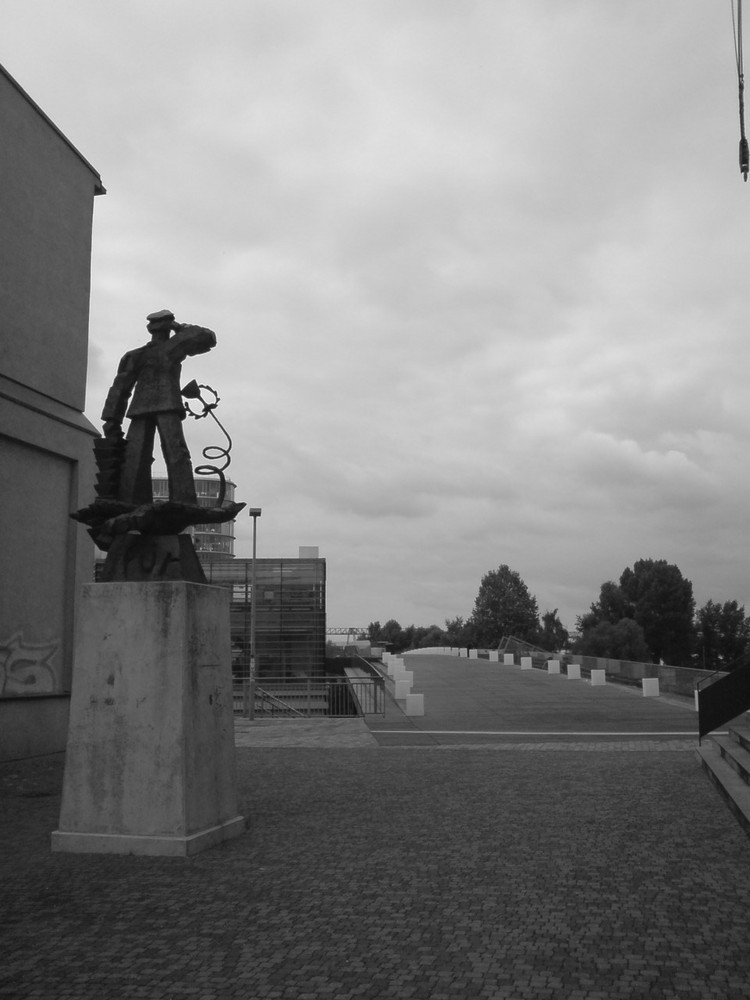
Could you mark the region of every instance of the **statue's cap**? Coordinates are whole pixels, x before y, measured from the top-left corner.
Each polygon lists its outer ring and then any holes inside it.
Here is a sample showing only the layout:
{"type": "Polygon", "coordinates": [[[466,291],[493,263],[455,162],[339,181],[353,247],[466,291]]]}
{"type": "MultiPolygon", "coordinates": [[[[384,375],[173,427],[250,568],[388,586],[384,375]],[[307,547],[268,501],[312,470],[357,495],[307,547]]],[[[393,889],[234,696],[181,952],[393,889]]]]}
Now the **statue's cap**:
{"type": "Polygon", "coordinates": [[[165,309],[149,314],[146,318],[149,323],[150,322],[168,318],[173,321],[175,318],[174,314],[168,309],[165,309]]]}

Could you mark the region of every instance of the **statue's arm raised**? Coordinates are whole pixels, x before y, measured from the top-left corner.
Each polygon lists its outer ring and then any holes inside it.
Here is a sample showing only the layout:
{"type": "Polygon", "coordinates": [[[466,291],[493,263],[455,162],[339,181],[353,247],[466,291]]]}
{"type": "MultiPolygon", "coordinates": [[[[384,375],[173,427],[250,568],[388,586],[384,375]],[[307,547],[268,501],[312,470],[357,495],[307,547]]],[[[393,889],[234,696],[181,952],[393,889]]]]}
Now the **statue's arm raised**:
{"type": "Polygon", "coordinates": [[[212,330],[195,325],[185,324],[179,324],[178,332],[173,335],[170,341],[171,349],[175,357],[179,356],[180,360],[186,357],[206,353],[216,346],[216,335],[212,330]]]}

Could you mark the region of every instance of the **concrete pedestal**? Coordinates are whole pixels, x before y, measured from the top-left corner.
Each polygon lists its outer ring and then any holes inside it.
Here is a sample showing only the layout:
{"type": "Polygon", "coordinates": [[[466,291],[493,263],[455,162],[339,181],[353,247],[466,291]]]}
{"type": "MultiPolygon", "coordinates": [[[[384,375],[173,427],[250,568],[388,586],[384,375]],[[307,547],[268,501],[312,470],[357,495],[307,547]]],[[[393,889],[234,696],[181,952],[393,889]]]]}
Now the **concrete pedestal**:
{"type": "Polygon", "coordinates": [[[224,589],[180,581],[88,584],[84,587],[71,698],[69,731],[59,829],[52,834],[52,851],[188,856],[240,834],[246,826],[237,812],[228,595],[224,589]]]}

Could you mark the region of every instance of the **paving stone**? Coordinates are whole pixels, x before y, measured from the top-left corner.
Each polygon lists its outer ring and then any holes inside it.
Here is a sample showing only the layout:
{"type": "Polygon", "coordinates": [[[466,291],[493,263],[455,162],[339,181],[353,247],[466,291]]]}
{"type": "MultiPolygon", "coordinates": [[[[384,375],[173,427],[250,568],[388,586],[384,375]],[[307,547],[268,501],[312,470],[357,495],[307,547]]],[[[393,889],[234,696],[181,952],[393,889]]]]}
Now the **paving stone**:
{"type": "MultiPolygon", "coordinates": [[[[425,730],[442,728],[438,713],[420,720],[421,747],[377,745],[389,732],[353,726],[260,726],[271,733],[257,740],[249,726],[239,725],[237,758],[240,797],[250,827],[244,836],[191,859],[51,854],[48,842],[59,812],[63,757],[0,766],[0,917],[3,933],[0,997],[91,1000],[221,1000],[256,997],[272,1000],[345,1000],[484,998],[488,1000],[634,998],[750,998],[750,960],[744,927],[745,893],[740,873],[747,867],[750,842],[712,788],[676,721],[665,738],[516,736],[488,744],[484,734],[443,743],[425,730]]],[[[608,696],[611,710],[653,713],[634,696],[608,696]]],[[[560,678],[532,677],[523,684],[558,682],[560,678]]]]}

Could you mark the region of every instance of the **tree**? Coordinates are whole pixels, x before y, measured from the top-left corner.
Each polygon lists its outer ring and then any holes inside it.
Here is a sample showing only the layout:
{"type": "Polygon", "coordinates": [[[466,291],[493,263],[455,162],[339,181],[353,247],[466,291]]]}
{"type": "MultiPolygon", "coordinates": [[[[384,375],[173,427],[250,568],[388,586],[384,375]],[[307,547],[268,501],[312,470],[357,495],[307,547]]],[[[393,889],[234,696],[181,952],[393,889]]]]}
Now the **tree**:
{"type": "Polygon", "coordinates": [[[378,639],[379,642],[391,648],[392,652],[400,652],[406,644],[403,631],[399,623],[395,619],[390,619],[381,627],[378,639]]]}
{"type": "Polygon", "coordinates": [[[584,655],[642,662],[649,662],[650,653],[645,641],[642,628],[631,618],[623,618],[615,623],[605,620],[600,621],[584,631],[576,646],[576,651],[584,655]]]}
{"type": "Polygon", "coordinates": [[[415,633],[415,648],[422,648],[448,645],[447,638],[445,632],[436,625],[418,628],[415,633]]]}
{"type": "Polygon", "coordinates": [[[619,585],[611,581],[602,584],[599,600],[591,605],[590,611],[578,619],[578,627],[581,634],[577,649],[581,651],[593,644],[600,647],[606,636],[615,644],[610,652],[589,655],[611,656],[624,659],[633,658],[682,665],[689,665],[694,641],[694,629],[693,625],[694,601],[691,582],[683,577],[678,567],[665,560],[638,560],[632,568],[626,568],[621,575],[619,585]],[[590,634],[602,624],[614,625],[623,620],[632,620],[640,626],[647,653],[636,658],[614,651],[623,643],[611,630],[599,629],[594,639],[590,639],[590,634]]]}
{"type": "Polygon", "coordinates": [[[599,600],[591,605],[589,612],[578,619],[578,628],[580,632],[584,632],[602,621],[613,624],[625,617],[632,617],[632,608],[629,607],[619,584],[612,581],[607,581],[601,585],[599,600]]]}
{"type": "Polygon", "coordinates": [[[367,631],[368,637],[370,641],[373,645],[377,645],[381,640],[381,635],[382,629],[379,621],[369,623],[367,631]]]}
{"type": "Polygon", "coordinates": [[[632,617],[643,629],[644,637],[654,662],[664,661],[676,665],[689,665],[694,641],[693,619],[695,606],[692,583],[683,577],[678,567],[663,560],[648,560],[635,561],[633,568],[624,569],[620,579],[620,588],[625,599],[633,612],[625,617],[632,617]]]}
{"type": "Polygon", "coordinates": [[[476,646],[476,630],[471,620],[466,621],[461,615],[453,619],[446,619],[444,632],[446,644],[453,647],[463,647],[476,646]]]}
{"type": "Polygon", "coordinates": [[[542,624],[537,643],[544,649],[548,651],[558,651],[566,648],[569,641],[569,634],[560,621],[557,608],[552,611],[546,611],[542,616],[542,624]]]}
{"type": "Polygon", "coordinates": [[[708,670],[729,669],[748,652],[750,644],[750,620],[745,615],[745,609],[735,601],[728,601],[720,605],[710,600],[696,612],[697,665],[708,670]]]}
{"type": "Polygon", "coordinates": [[[504,636],[512,636],[530,642],[535,642],[539,628],[539,613],[536,598],[532,596],[518,573],[504,564],[496,570],[488,572],[482,579],[470,621],[476,630],[476,644],[482,646],[497,647],[504,636]]]}

